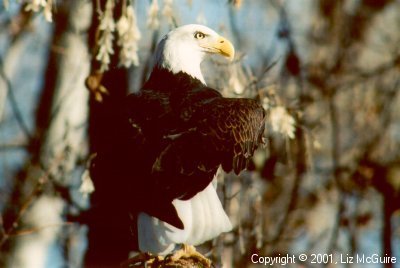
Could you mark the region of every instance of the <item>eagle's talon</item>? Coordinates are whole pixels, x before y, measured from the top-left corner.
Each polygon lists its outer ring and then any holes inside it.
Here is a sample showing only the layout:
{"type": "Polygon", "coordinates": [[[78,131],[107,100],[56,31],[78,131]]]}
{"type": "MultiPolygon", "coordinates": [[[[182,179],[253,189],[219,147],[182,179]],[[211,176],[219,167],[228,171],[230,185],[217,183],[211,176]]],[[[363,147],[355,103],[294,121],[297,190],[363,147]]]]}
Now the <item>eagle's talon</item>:
{"type": "Polygon", "coordinates": [[[197,251],[195,247],[191,245],[183,244],[181,249],[177,251],[171,255],[166,258],[167,261],[167,259],[173,261],[171,262],[176,262],[180,260],[181,259],[190,259],[194,260],[198,262],[203,266],[201,267],[211,268],[212,266],[211,267],[212,264],[210,260],[203,255],[197,251]]]}

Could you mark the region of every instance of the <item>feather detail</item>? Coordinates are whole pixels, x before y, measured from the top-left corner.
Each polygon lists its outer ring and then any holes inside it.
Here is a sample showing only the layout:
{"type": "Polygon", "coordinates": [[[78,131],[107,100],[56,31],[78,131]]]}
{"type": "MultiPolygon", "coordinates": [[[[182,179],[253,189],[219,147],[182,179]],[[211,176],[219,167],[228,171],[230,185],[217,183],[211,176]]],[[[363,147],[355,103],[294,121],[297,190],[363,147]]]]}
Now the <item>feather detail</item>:
{"type": "Polygon", "coordinates": [[[140,213],[138,219],[138,231],[139,249],[143,252],[148,252],[159,255],[166,255],[173,251],[175,244],[179,244],[184,243],[194,245],[198,245],[217,236],[222,233],[230,231],[232,227],[231,223],[223,208],[212,182],[205,189],[197,194],[189,200],[182,200],[174,199],[173,204],[177,211],[179,216],[183,222],[184,226],[183,230],[177,228],[145,213],[140,213]]]}

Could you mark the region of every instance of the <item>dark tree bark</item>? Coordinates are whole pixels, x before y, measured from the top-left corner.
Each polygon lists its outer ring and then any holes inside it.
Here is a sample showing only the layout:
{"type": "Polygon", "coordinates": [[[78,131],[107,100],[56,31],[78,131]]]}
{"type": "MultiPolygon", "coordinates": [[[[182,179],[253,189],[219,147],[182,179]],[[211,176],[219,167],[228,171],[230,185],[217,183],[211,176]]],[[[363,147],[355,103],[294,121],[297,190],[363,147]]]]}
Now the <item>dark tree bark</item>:
{"type": "MultiPolygon", "coordinates": [[[[129,204],[127,199],[128,193],[124,178],[130,175],[122,170],[124,164],[123,160],[117,153],[113,157],[107,158],[107,161],[102,161],[100,171],[92,172],[92,177],[95,187],[95,191],[92,196],[91,203],[91,208],[87,215],[89,230],[88,237],[89,241],[89,245],[86,257],[86,265],[89,267],[101,265],[118,265],[123,261],[127,259],[129,251],[132,247],[132,239],[130,231],[130,222],[128,210],[129,204]]],[[[128,87],[127,71],[124,69],[114,69],[106,73],[103,79],[103,85],[106,87],[110,94],[104,98],[103,102],[99,103],[92,98],[90,102],[90,125],[89,129],[90,143],[90,151],[95,154],[100,154],[111,151],[115,152],[119,150],[113,146],[120,140],[120,130],[118,124],[121,110],[128,87]]],[[[136,171],[131,169],[132,174],[136,171]]]]}

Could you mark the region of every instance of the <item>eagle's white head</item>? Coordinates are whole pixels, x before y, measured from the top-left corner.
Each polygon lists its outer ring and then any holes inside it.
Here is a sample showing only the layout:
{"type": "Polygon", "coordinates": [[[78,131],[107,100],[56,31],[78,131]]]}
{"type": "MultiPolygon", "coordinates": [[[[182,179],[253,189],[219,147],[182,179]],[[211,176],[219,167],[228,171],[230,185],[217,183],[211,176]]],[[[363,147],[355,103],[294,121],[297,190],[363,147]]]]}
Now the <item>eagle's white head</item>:
{"type": "Polygon", "coordinates": [[[201,72],[200,65],[206,54],[220,54],[227,57],[232,60],[234,56],[234,48],[231,42],[217,34],[217,33],[204,25],[190,24],[175,29],[168,33],[159,43],[156,50],[156,66],[160,68],[165,68],[173,72],[173,73],[184,72],[201,81],[205,84],[203,76],[201,72]]]}

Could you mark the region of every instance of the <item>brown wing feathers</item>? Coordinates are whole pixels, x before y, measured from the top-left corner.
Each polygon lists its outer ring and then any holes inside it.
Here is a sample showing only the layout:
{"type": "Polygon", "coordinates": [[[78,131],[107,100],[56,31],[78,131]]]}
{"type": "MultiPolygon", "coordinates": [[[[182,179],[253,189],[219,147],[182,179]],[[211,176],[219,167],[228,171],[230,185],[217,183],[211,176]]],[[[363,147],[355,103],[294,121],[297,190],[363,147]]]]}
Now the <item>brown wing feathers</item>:
{"type": "Polygon", "coordinates": [[[236,174],[246,168],[250,159],[260,142],[264,129],[264,110],[256,101],[248,99],[235,99],[219,98],[205,106],[203,112],[209,117],[201,127],[203,133],[210,139],[210,143],[215,146],[216,151],[221,151],[225,152],[225,159],[222,160],[223,168],[228,172],[233,169],[236,174]]]}
{"type": "Polygon", "coordinates": [[[183,228],[182,223],[176,213],[171,216],[173,209],[171,202],[176,198],[183,200],[189,199],[201,191],[212,181],[220,164],[227,173],[232,170],[237,174],[247,167],[249,161],[255,150],[260,143],[264,128],[264,110],[256,101],[248,99],[234,99],[224,98],[216,91],[207,87],[185,74],[174,74],[160,70],[158,78],[150,81],[140,93],[128,97],[127,106],[127,131],[126,146],[122,146],[119,154],[131,164],[126,165],[126,169],[132,169],[134,165],[135,174],[131,176],[133,186],[128,186],[132,191],[130,204],[136,204],[132,210],[143,211],[148,213],[179,228],[183,228]],[[156,197],[155,202],[143,202],[149,196],[156,197]],[[165,204],[163,209],[156,204],[165,204]],[[162,78],[170,83],[165,85],[162,78]],[[169,87],[175,89],[170,91],[169,87]],[[182,80],[187,81],[182,84],[182,80]]]}

